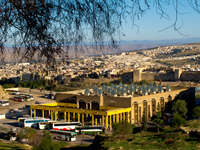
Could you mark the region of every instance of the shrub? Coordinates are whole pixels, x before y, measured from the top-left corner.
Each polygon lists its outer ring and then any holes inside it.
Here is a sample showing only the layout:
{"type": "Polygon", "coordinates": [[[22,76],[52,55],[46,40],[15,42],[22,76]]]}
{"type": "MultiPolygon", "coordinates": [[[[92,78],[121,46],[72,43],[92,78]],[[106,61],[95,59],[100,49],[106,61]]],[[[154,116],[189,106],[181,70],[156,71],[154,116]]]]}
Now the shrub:
{"type": "Polygon", "coordinates": [[[158,133],[160,130],[160,129],[164,122],[163,120],[161,111],[159,111],[156,113],[157,114],[152,117],[152,122],[156,125],[157,131],[158,133]]]}
{"type": "Polygon", "coordinates": [[[195,118],[199,118],[200,116],[200,106],[198,106],[194,108],[193,111],[193,117],[195,118]]]}
{"type": "Polygon", "coordinates": [[[64,145],[58,142],[55,142],[53,141],[51,136],[48,132],[44,132],[44,134],[42,138],[40,143],[38,144],[36,144],[33,146],[33,150],[60,150],[63,146],[64,145]]]}
{"type": "Polygon", "coordinates": [[[112,128],[113,130],[112,131],[113,135],[129,135],[133,133],[133,126],[129,123],[115,123],[117,124],[113,124],[112,128]]]}
{"type": "Polygon", "coordinates": [[[36,131],[34,129],[30,128],[25,128],[21,130],[20,131],[17,135],[18,140],[21,141],[23,139],[28,139],[30,142],[36,133],[36,131]]]}
{"type": "Polygon", "coordinates": [[[188,111],[186,102],[183,100],[177,100],[173,106],[172,107],[173,112],[180,115],[181,117],[186,118],[186,115],[188,111]]]}
{"type": "Polygon", "coordinates": [[[181,125],[185,124],[186,120],[180,115],[178,113],[174,113],[172,122],[172,126],[176,127],[180,127],[181,125]]]}

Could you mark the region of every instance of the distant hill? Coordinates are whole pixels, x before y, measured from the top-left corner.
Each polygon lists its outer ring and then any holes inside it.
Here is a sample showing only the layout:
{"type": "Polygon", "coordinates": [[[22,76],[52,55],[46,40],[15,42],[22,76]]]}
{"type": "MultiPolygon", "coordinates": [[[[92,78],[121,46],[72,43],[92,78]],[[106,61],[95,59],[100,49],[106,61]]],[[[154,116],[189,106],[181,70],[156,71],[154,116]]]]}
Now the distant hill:
{"type": "MultiPolygon", "coordinates": [[[[147,49],[160,46],[177,45],[187,44],[194,43],[200,43],[200,37],[196,37],[198,38],[185,38],[179,39],[161,40],[137,40],[125,41],[121,41],[117,42],[119,46],[115,47],[109,46],[105,46],[102,48],[100,48],[96,49],[96,46],[90,46],[94,44],[90,43],[85,43],[86,46],[82,46],[78,51],[74,51],[73,48],[70,50],[68,52],[69,57],[91,56],[94,55],[111,54],[115,54],[123,52],[133,51],[143,49],[147,49]]],[[[12,48],[8,47],[6,53],[6,57],[5,57],[7,62],[14,62],[18,60],[18,56],[13,56],[11,53],[13,52],[12,48]]],[[[105,42],[106,45],[109,45],[107,44],[109,43],[105,42]]]]}
{"type": "Polygon", "coordinates": [[[162,40],[140,40],[124,41],[120,41],[121,46],[122,45],[137,44],[154,44],[152,45],[157,44],[165,45],[174,44],[181,44],[192,43],[196,43],[200,42],[200,37],[196,37],[198,38],[184,38],[178,39],[162,40]]]}
{"type": "Polygon", "coordinates": [[[178,39],[162,40],[140,40],[124,41],[120,41],[120,44],[119,44],[121,48],[122,49],[126,51],[134,50],[139,49],[143,49],[155,47],[160,46],[175,45],[179,45],[193,43],[200,43],[200,36],[198,39],[198,37],[196,38],[186,38],[178,39]]]}

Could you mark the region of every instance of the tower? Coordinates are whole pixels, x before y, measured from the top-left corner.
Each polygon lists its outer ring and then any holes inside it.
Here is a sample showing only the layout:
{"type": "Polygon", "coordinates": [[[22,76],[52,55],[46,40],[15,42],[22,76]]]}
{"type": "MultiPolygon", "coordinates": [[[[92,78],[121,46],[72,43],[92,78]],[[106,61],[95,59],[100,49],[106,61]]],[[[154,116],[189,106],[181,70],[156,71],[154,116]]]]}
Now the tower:
{"type": "Polygon", "coordinates": [[[175,81],[178,80],[180,80],[180,77],[182,73],[182,69],[178,68],[176,68],[174,72],[175,72],[174,77],[175,81]]]}
{"type": "Polygon", "coordinates": [[[142,73],[141,69],[136,69],[138,70],[134,70],[133,73],[133,82],[138,82],[142,80],[141,77],[141,71],[142,73]]]}

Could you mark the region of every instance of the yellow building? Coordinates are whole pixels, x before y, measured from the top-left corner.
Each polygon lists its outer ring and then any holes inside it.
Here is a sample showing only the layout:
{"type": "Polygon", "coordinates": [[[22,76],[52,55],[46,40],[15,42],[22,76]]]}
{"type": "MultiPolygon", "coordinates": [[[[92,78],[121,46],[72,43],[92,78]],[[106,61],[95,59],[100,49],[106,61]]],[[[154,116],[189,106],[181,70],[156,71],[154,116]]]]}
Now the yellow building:
{"type": "Polygon", "coordinates": [[[59,103],[54,103],[45,104],[37,105],[31,105],[30,111],[32,117],[40,116],[43,117],[50,117],[52,121],[53,120],[63,119],[68,122],[72,121],[76,121],[81,122],[84,126],[85,122],[90,123],[94,126],[95,125],[100,125],[104,126],[108,129],[109,128],[111,128],[113,123],[126,122],[130,122],[130,120],[131,108],[119,108],[105,107],[101,106],[99,110],[85,109],[79,109],[77,108],[77,104],[65,103],[59,103]]]}
{"type": "MultiPolygon", "coordinates": [[[[72,121],[77,121],[82,123],[82,125],[89,124],[94,126],[99,125],[103,126],[107,129],[111,129],[113,123],[126,122],[133,123],[131,124],[141,123],[143,115],[147,117],[146,119],[150,119],[157,109],[158,105],[163,109],[168,101],[173,100],[180,92],[184,90],[183,88],[182,90],[178,90],[160,93],[150,95],[134,97],[122,97],[100,96],[95,96],[75,95],[61,94],[58,102],[46,104],[32,105],[31,104],[30,109],[31,117],[37,117],[35,116],[46,117],[51,118],[51,120],[64,120],[69,122],[72,121]]],[[[56,96],[59,97],[59,95],[56,96]]]]}

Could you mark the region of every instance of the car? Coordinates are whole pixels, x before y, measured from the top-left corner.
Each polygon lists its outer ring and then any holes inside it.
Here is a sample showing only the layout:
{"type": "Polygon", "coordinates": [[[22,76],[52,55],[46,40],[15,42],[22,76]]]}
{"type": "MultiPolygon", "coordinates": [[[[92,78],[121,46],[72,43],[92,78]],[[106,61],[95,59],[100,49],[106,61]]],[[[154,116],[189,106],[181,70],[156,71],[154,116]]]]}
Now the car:
{"type": "Polygon", "coordinates": [[[50,93],[51,94],[45,94],[44,97],[50,99],[55,99],[55,95],[50,93]]]}
{"type": "Polygon", "coordinates": [[[41,102],[37,101],[35,101],[35,104],[41,104],[41,102]]]}
{"type": "Polygon", "coordinates": [[[22,112],[20,112],[13,110],[9,110],[11,111],[7,112],[5,116],[7,117],[5,118],[12,119],[17,119],[21,117],[23,117],[23,116],[22,112]]]}
{"type": "Polygon", "coordinates": [[[17,97],[14,97],[14,101],[20,102],[24,102],[25,101],[24,97],[19,96],[15,96],[17,97]]]}
{"type": "Polygon", "coordinates": [[[34,99],[35,98],[31,95],[29,95],[27,99],[27,101],[33,101],[34,99]]]}

